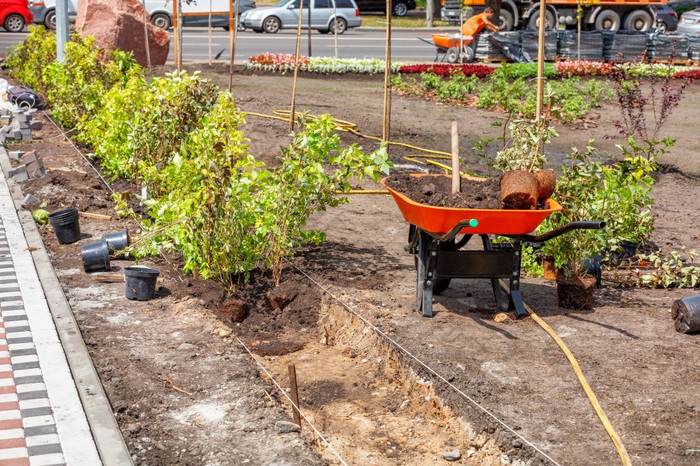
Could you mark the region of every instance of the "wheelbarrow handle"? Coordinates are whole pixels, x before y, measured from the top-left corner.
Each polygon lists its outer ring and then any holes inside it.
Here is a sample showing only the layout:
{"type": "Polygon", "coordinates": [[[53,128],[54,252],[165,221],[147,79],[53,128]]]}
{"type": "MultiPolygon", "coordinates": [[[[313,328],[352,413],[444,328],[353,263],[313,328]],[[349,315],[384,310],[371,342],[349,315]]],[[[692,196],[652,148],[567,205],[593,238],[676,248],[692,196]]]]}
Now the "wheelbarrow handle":
{"type": "Polygon", "coordinates": [[[548,240],[559,236],[573,230],[580,229],[585,229],[600,230],[605,228],[605,221],[578,221],[576,222],[572,222],[540,235],[532,235],[534,234],[512,236],[514,238],[535,243],[544,242],[548,240]]]}
{"type": "Polygon", "coordinates": [[[476,228],[479,224],[478,219],[466,219],[459,222],[447,233],[444,236],[440,237],[440,241],[445,242],[450,241],[455,238],[458,233],[463,229],[467,227],[476,228]]]}

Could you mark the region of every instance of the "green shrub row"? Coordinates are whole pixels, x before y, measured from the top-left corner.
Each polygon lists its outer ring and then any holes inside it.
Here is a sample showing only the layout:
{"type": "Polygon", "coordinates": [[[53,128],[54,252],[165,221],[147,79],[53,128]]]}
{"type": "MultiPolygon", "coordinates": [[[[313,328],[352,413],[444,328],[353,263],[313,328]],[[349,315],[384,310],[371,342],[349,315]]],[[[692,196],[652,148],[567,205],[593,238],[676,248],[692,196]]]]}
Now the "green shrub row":
{"type": "MultiPolygon", "coordinates": [[[[41,27],[33,28],[26,41],[15,48],[8,59],[14,77],[34,86],[48,97],[52,112],[60,123],[76,129],[76,138],[90,145],[104,172],[113,178],[122,178],[144,187],[149,196],[143,200],[149,219],[140,219],[147,232],[135,249],[138,256],[164,248],[182,253],[185,271],[198,271],[202,277],[217,280],[230,291],[256,267],[271,268],[277,278],[282,259],[293,254],[294,248],[305,241],[322,241],[324,233],[304,229],[311,213],[348,202],[335,193],[350,190],[350,178],[377,177],[390,169],[385,146],[368,155],[354,145],[342,148],[332,119],[328,116],[300,123],[301,128],[288,147],[282,148],[277,166],[266,166],[251,154],[241,127],[245,120],[230,92],[223,92],[197,74],[176,73],[148,80],[130,55],[119,51],[109,54],[95,46],[93,39],[74,36],[66,48],[65,63],[47,62],[42,52],[50,49],[56,40],[41,27]]],[[[119,207],[126,210],[126,196],[118,192],[114,197],[119,207]]]]}

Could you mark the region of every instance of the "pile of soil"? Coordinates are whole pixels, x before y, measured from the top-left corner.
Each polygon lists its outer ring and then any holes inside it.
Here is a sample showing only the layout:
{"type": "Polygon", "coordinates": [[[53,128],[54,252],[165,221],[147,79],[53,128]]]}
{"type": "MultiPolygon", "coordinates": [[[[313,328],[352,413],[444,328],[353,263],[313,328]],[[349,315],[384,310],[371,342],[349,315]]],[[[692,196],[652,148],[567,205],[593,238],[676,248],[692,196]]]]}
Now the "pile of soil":
{"type": "Polygon", "coordinates": [[[479,181],[467,179],[461,179],[461,193],[452,194],[452,178],[445,176],[415,176],[408,174],[396,174],[388,177],[385,181],[386,186],[395,191],[403,194],[413,201],[422,204],[442,207],[476,209],[502,209],[499,180],[494,178],[488,178],[483,181],[479,181]]]}

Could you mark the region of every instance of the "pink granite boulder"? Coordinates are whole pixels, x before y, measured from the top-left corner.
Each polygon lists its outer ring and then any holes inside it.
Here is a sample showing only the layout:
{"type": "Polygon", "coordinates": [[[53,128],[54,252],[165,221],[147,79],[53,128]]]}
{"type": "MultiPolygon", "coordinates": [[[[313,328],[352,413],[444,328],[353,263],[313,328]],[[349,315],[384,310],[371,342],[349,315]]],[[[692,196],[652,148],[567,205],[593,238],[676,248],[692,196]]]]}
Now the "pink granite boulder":
{"type": "Polygon", "coordinates": [[[148,14],[144,14],[144,10],[140,0],[82,0],[79,4],[77,13],[76,28],[81,29],[83,36],[95,36],[97,46],[110,50],[117,48],[132,52],[135,59],[144,67],[147,63],[144,26],[144,16],[147,22],[148,38],[151,65],[165,65],[169,51],[170,37],[167,32],[150,24],[148,14]]]}

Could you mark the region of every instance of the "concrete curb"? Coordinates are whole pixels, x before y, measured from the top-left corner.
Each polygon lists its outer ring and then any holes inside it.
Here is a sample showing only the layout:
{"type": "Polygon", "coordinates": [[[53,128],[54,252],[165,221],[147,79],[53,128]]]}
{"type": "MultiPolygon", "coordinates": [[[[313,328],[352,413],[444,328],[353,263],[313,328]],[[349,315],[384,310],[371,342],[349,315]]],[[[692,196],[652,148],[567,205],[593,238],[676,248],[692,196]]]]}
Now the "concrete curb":
{"type": "MultiPolygon", "coordinates": [[[[105,466],[133,464],[131,457],[115,418],[111,406],[81,335],[80,330],[44,247],[30,252],[63,348],[100,457],[105,466]]],[[[23,198],[20,187],[14,180],[6,177],[9,189],[28,244],[44,244],[31,213],[20,209],[20,205],[23,198]]],[[[10,166],[8,155],[4,147],[0,147],[0,164],[4,172],[10,166]]]]}

